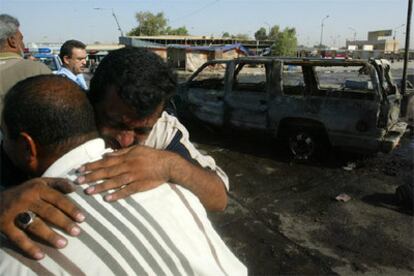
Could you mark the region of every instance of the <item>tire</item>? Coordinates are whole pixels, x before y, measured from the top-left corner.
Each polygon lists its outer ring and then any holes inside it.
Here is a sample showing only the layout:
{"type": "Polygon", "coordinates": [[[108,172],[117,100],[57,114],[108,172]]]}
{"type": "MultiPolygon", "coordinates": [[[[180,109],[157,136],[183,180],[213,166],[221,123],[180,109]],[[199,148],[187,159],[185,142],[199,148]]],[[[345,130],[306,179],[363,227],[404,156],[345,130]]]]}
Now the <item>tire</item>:
{"type": "Polygon", "coordinates": [[[402,207],[407,209],[410,210],[414,210],[414,185],[411,181],[410,183],[399,186],[396,190],[396,196],[398,201],[402,207]]]}
{"type": "Polygon", "coordinates": [[[324,136],[322,131],[318,129],[316,130],[311,129],[308,127],[292,127],[288,128],[287,139],[287,145],[290,153],[295,159],[302,160],[311,160],[316,159],[321,156],[323,152],[329,145],[324,136]]]}

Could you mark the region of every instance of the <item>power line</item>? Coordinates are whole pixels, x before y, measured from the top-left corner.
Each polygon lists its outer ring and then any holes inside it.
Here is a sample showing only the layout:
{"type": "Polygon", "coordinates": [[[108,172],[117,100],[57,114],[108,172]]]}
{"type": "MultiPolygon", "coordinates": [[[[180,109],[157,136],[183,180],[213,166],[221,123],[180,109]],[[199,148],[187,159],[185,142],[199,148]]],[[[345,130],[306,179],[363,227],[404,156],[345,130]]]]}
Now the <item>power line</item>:
{"type": "Polygon", "coordinates": [[[193,11],[188,14],[170,21],[171,22],[173,22],[181,20],[187,18],[196,14],[209,7],[214,5],[220,1],[221,0],[217,0],[210,2],[205,5],[204,6],[193,11]]]}

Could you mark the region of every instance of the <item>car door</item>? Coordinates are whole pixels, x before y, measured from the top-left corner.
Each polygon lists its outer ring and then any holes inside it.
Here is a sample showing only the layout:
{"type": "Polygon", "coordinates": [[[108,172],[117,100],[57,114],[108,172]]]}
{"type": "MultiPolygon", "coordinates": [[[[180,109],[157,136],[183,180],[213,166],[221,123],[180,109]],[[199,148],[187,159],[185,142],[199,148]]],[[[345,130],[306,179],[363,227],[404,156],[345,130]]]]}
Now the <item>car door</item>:
{"type": "Polygon", "coordinates": [[[234,64],[235,69],[229,71],[234,72],[229,78],[230,86],[229,92],[226,95],[225,99],[226,105],[226,123],[233,127],[244,129],[268,129],[268,112],[269,90],[270,66],[264,61],[239,61],[234,64]]]}
{"type": "Polygon", "coordinates": [[[380,103],[378,89],[378,80],[374,68],[368,64],[350,64],[346,66],[313,66],[317,82],[317,86],[312,91],[310,98],[319,102],[318,112],[313,114],[316,118],[323,123],[330,137],[331,144],[335,146],[352,147],[359,147],[362,145],[367,148],[375,148],[378,142],[372,138],[378,135],[377,123],[380,103]]]}
{"type": "Polygon", "coordinates": [[[226,87],[226,72],[228,67],[226,62],[211,62],[204,65],[197,70],[186,85],[185,101],[188,109],[191,115],[204,122],[219,126],[223,126],[224,108],[224,98],[226,87]]]}

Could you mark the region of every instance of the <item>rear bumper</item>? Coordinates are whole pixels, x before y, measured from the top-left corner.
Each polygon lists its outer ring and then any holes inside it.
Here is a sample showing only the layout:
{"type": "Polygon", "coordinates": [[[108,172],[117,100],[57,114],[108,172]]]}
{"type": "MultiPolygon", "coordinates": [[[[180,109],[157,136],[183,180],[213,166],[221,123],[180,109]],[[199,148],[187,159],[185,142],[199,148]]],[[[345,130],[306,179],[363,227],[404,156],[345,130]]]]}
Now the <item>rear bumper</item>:
{"type": "Polygon", "coordinates": [[[380,150],[383,152],[387,153],[391,151],[397,146],[400,141],[401,137],[403,136],[405,132],[407,127],[407,123],[403,122],[399,122],[395,124],[388,130],[388,131],[382,140],[380,150]]]}
{"type": "Polygon", "coordinates": [[[333,133],[328,133],[329,138],[332,146],[345,149],[349,151],[360,153],[367,153],[382,152],[387,153],[392,151],[399,143],[401,138],[404,134],[407,128],[407,123],[403,122],[396,123],[386,132],[382,129],[374,133],[369,133],[369,135],[359,135],[339,132],[333,133]]]}

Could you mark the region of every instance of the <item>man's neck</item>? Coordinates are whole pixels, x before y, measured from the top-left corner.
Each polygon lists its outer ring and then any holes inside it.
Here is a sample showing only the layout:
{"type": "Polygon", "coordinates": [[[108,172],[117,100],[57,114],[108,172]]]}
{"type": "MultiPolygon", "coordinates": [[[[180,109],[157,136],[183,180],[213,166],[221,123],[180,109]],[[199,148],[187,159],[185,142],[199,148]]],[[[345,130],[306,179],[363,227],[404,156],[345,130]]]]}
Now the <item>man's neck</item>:
{"type": "Polygon", "coordinates": [[[75,76],[79,75],[75,73],[65,64],[61,65],[67,70],[73,74],[75,76]]]}
{"type": "Polygon", "coordinates": [[[2,146],[1,147],[1,159],[0,166],[1,164],[0,173],[0,184],[3,188],[7,188],[20,184],[25,181],[29,179],[29,175],[17,168],[10,159],[5,152],[2,146]]]}
{"type": "Polygon", "coordinates": [[[20,49],[12,48],[11,47],[7,45],[5,46],[0,46],[0,53],[14,53],[20,56],[21,56],[21,52],[18,50],[20,49]]]}
{"type": "Polygon", "coordinates": [[[36,175],[39,176],[43,174],[47,169],[61,157],[69,152],[74,149],[88,141],[99,137],[97,132],[92,132],[94,133],[87,134],[80,137],[75,138],[71,139],[68,143],[65,143],[61,145],[50,147],[43,147],[39,152],[39,166],[36,175]]]}

